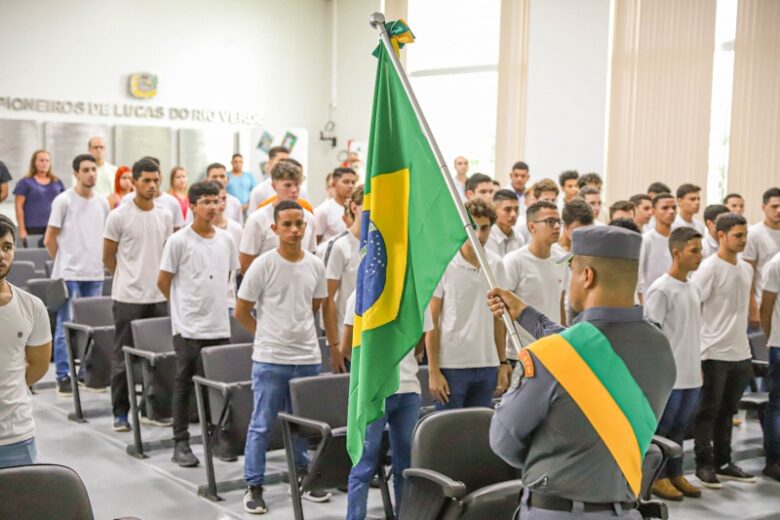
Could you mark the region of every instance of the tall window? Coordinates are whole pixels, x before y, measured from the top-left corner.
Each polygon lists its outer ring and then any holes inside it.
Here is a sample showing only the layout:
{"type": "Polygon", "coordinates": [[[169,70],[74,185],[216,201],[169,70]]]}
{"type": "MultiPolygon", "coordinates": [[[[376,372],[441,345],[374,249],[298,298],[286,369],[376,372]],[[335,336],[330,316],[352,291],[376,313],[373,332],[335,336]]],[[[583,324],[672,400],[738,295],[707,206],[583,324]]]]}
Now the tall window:
{"type": "Polygon", "coordinates": [[[707,188],[708,204],[720,203],[726,194],[728,177],[729,143],[730,132],[734,68],[734,45],[736,33],[736,25],[738,0],[717,0],[715,50],[713,66],[713,76],[711,109],[707,188]]]}
{"type": "Polygon", "coordinates": [[[407,47],[407,70],[419,102],[445,159],[451,167],[455,157],[461,155],[467,157],[470,163],[469,174],[479,172],[494,176],[497,87],[497,73],[500,15],[500,0],[409,0],[407,20],[416,37],[415,43],[407,47]]]}

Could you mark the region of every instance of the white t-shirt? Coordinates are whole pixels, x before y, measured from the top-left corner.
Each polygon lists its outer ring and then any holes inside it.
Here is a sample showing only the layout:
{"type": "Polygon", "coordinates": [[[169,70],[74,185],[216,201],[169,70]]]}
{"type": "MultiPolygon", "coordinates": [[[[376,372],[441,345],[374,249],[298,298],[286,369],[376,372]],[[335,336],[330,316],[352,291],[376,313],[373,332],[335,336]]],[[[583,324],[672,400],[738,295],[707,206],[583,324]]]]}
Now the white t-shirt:
{"type": "Polygon", "coordinates": [[[506,288],[516,293],[523,301],[554,321],[561,322],[561,294],[564,288],[565,270],[566,266],[555,264],[559,258],[552,250],[549,257],[544,259],[539,258],[532,254],[528,245],[503,257],[503,265],[508,284],[506,288]]]}
{"type": "Polygon", "coordinates": [[[526,239],[518,232],[516,228],[512,228],[509,236],[505,235],[498,225],[492,225],[491,232],[484,249],[492,251],[502,258],[512,251],[518,250],[526,244],[526,239]]]}
{"type": "Polygon", "coordinates": [[[42,301],[38,298],[10,284],[12,295],[11,301],[0,308],[0,447],[24,441],[34,437],[35,427],[32,410],[32,399],[25,380],[26,366],[25,350],[27,346],[41,346],[52,340],[48,313],[42,301]]]}
{"type": "Polygon", "coordinates": [[[717,239],[715,238],[709,233],[704,234],[702,242],[702,253],[704,258],[706,258],[717,252],[719,248],[719,244],[717,239]]]}
{"type": "Polygon", "coordinates": [[[116,258],[116,269],[112,286],[112,299],[118,302],[144,304],[161,302],[166,300],[156,285],[165,241],[173,234],[173,219],[169,212],[155,204],[150,211],[143,211],[133,202],[121,206],[108,214],[103,237],[118,243],[116,258]]]}
{"type": "Polygon", "coordinates": [[[682,216],[678,213],[671,227],[673,230],[677,228],[686,226],[694,228],[697,231],[704,236],[708,234],[706,226],[703,222],[697,220],[693,220],[692,222],[685,221],[682,216]]]}
{"type": "Polygon", "coordinates": [[[716,254],[709,257],[702,262],[698,270],[692,274],[690,281],[698,287],[702,305],[702,317],[701,338],[702,360],[740,361],[751,357],[747,334],[749,296],[753,274],[753,269],[746,261],[738,260],[736,265],[726,262],[716,254]]]}
{"type": "MultiPolygon", "coordinates": [[[[276,191],[274,190],[270,176],[267,176],[251,190],[249,199],[248,214],[250,215],[257,210],[260,204],[267,199],[276,195],[276,191]]],[[[306,199],[308,200],[308,195],[305,187],[301,185],[299,192],[299,198],[306,199]]]]}
{"type": "Polygon", "coordinates": [[[651,286],[654,281],[668,271],[672,263],[672,258],[668,247],[669,239],[658,233],[656,229],[652,229],[642,236],[642,243],[640,251],[638,280],[637,285],[637,292],[643,293],[651,286]]]}
{"type": "Polygon", "coordinates": [[[239,267],[237,253],[230,235],[222,229],[215,228],[215,235],[208,239],[200,236],[188,226],[173,234],[166,243],[163,252],[160,270],[174,274],[171,287],[170,302],[172,329],[173,333],[189,339],[213,339],[230,337],[230,326],[227,297],[230,274],[239,267]]]}
{"type": "Polygon", "coordinates": [[[115,191],[115,178],[118,167],[109,163],[104,161],[103,165],[97,168],[97,178],[93,190],[96,194],[106,198],[115,191]]]}
{"type": "Polygon", "coordinates": [[[339,280],[340,284],[335,301],[337,309],[337,323],[343,323],[349,295],[355,291],[358,268],[361,260],[360,255],[360,244],[359,239],[350,232],[334,242],[326,267],[326,280],[339,280]]]}
{"type": "MultiPolygon", "coordinates": [[[[278,247],[279,243],[278,237],[270,227],[274,222],[274,206],[269,204],[250,215],[246,222],[239,252],[250,255],[259,256],[278,247]]],[[[315,222],[313,215],[308,211],[304,209],[304,216],[307,224],[302,243],[302,248],[311,252],[316,252],[315,222]]]]}
{"type": "Polygon", "coordinates": [[[688,282],[682,282],[665,273],[650,286],[645,297],[644,312],[647,318],[659,324],[670,343],[675,361],[677,373],[674,389],[683,389],[696,388],[702,386],[700,334],[701,326],[701,304],[697,287],[688,282]]]}
{"type": "MultiPolygon", "coordinates": [[[[226,227],[219,229],[223,229],[229,233],[237,251],[239,250],[243,229],[241,225],[234,220],[228,218],[226,221],[226,227]]],[[[231,272],[231,277],[228,284],[228,305],[230,309],[235,308],[236,300],[236,284],[237,280],[236,276],[239,270],[231,272]]]]}
{"type": "Polygon", "coordinates": [[[333,199],[328,199],[314,209],[314,214],[316,226],[316,236],[322,236],[323,241],[327,240],[339,234],[347,229],[346,225],[343,218],[345,214],[345,208],[333,199]]]}
{"type": "MultiPolygon", "coordinates": [[[[182,214],[181,205],[176,197],[166,192],[161,192],[159,196],[155,198],[155,205],[165,209],[171,213],[173,220],[173,225],[174,229],[180,229],[184,227],[186,223],[182,214]]],[[[132,192],[127,194],[122,198],[121,203],[122,205],[130,203],[135,197],[135,193],[132,192]]],[[[187,211],[188,221],[192,219],[192,211],[187,211]]]]}
{"type": "Polygon", "coordinates": [[[277,248],[256,259],[247,271],[237,295],[240,299],[255,303],[257,315],[257,325],[252,359],[257,362],[291,365],[321,364],[322,360],[312,309],[312,300],[327,298],[327,288],[324,265],[320,259],[305,250],[301,261],[291,262],[282,257],[277,248]]]}
{"type": "MultiPolygon", "coordinates": [[[[400,369],[400,381],[399,388],[396,394],[409,393],[421,394],[421,388],[419,380],[417,376],[418,368],[418,363],[414,356],[414,348],[412,348],[408,354],[402,359],[399,365],[400,369]]],[[[346,303],[346,314],[343,323],[344,325],[353,326],[354,324],[356,293],[353,291],[349,296],[346,303]]],[[[433,325],[430,310],[426,308],[423,319],[423,333],[433,330],[433,325]]]]}
{"type": "Polygon", "coordinates": [[[756,279],[756,298],[759,302],[763,285],[761,277],[764,267],[780,250],[780,230],[774,230],[768,227],[762,222],[749,226],[747,245],[741,257],[742,259],[756,262],[757,281],[756,279]]]}
{"type": "Polygon", "coordinates": [[[51,278],[78,281],[103,281],[105,276],[102,258],[102,238],[105,221],[110,209],[105,197],[94,194],[89,198],[85,198],[76,193],[73,187],[56,196],[53,202],[48,225],[60,229],[57,239],[58,249],[52,269],[51,278]]]}
{"type": "MultiPolygon", "coordinates": [[[[780,253],[777,253],[765,266],[762,274],[763,286],[763,290],[780,296],[780,253]]],[[[771,347],[780,347],[780,298],[776,298],[771,319],[771,333],[768,339],[767,345],[771,347]]]]}
{"type": "Polygon", "coordinates": [[[225,217],[235,221],[241,225],[244,223],[244,218],[241,201],[236,197],[228,193],[226,200],[226,207],[224,213],[225,217]]]}
{"type": "MultiPolygon", "coordinates": [[[[486,294],[489,288],[482,272],[464,259],[459,251],[447,267],[441,280],[434,293],[435,297],[442,299],[441,315],[439,319],[439,363],[441,368],[473,368],[498,366],[499,362],[495,344],[493,316],[486,304],[486,294]]],[[[499,287],[507,287],[506,278],[500,256],[487,250],[488,264],[492,270],[499,287]]]]}

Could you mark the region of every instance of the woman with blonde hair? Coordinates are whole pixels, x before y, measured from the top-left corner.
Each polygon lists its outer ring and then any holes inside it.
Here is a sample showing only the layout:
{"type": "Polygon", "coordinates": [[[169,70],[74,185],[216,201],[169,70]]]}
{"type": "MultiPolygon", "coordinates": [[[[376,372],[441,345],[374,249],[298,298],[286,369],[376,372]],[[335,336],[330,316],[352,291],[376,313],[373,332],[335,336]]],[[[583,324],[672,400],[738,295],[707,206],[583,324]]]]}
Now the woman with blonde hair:
{"type": "Polygon", "coordinates": [[[188,187],[188,175],[186,170],[180,166],[176,166],[171,170],[170,177],[170,186],[169,193],[177,199],[181,207],[182,215],[185,222],[187,221],[187,215],[189,210],[188,187]]]}
{"type": "Polygon", "coordinates": [[[114,186],[114,191],[107,197],[110,209],[114,209],[118,207],[123,197],[129,193],[134,191],[132,180],[132,169],[127,166],[120,166],[115,173],[114,186]]]}
{"type": "Polygon", "coordinates": [[[14,189],[16,214],[18,225],[18,237],[25,240],[29,234],[44,235],[48,223],[52,202],[57,195],[65,190],[63,183],[52,173],[51,160],[49,152],[45,150],[37,150],[32,155],[27,175],[17,183],[14,189]]]}

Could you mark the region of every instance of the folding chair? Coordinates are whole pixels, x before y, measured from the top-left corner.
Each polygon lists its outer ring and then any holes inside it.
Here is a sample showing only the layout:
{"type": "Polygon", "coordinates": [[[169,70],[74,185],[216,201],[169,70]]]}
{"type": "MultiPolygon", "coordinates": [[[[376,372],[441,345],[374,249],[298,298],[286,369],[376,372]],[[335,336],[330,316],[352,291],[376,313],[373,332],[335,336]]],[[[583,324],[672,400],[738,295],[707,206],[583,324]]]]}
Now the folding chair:
{"type": "MultiPolygon", "coordinates": [[[[64,280],[60,279],[40,278],[28,279],[27,291],[41,299],[46,307],[48,312],[52,336],[54,335],[57,311],[67,298],[67,289],[64,280]]],[[[49,381],[47,382],[40,382],[33,386],[38,388],[55,387],[55,381],[49,381]]]]}
{"type": "Polygon", "coordinates": [[[238,321],[235,317],[231,315],[230,318],[230,327],[231,333],[230,340],[230,344],[236,345],[234,344],[253,343],[254,341],[254,336],[245,329],[238,321]]]}
{"type": "Polygon", "coordinates": [[[35,270],[35,265],[32,261],[20,260],[15,259],[7,275],[7,281],[16,286],[26,291],[28,282],[30,279],[39,278],[40,274],[35,270]]]}
{"type": "Polygon", "coordinates": [[[653,519],[668,520],[668,508],[665,502],[658,500],[652,500],[652,484],[658,477],[663,468],[669,460],[682,454],[682,447],[671,440],[658,436],[654,436],[643,461],[642,470],[643,475],[640,495],[638,499],[638,509],[643,519],[649,520],[653,519]]]}
{"type": "MultiPolygon", "coordinates": [[[[767,346],[767,339],[763,331],[759,330],[748,334],[749,345],[751,349],[753,370],[756,377],[762,377],[766,375],[768,369],[769,359],[769,350],[767,346]]],[[[756,413],[763,432],[765,414],[768,403],[768,393],[760,390],[744,392],[739,404],[739,408],[747,411],[756,413]]]]}
{"type": "MultiPolygon", "coordinates": [[[[69,369],[73,394],[74,411],[68,418],[77,422],[87,422],[80,398],[79,377],[83,376],[84,385],[89,388],[102,389],[110,386],[111,364],[115,333],[111,299],[106,297],[86,297],[74,299],[71,303],[72,307],[72,321],[63,324],[63,330],[67,347],[69,369]]],[[[95,416],[107,415],[111,409],[90,410],[90,415],[95,416]]]]}
{"type": "Polygon", "coordinates": [[[31,261],[35,266],[35,270],[37,271],[38,277],[43,277],[47,276],[46,271],[46,262],[51,260],[47,250],[42,247],[37,247],[33,248],[17,249],[15,253],[15,261],[31,261]]]}
{"type": "MultiPolygon", "coordinates": [[[[290,381],[291,413],[279,413],[287,461],[290,486],[293,503],[294,516],[296,520],[304,520],[300,494],[306,491],[328,490],[346,486],[352,464],[346,449],[346,433],[349,381],[349,374],[327,374],[318,376],[299,378],[290,381]],[[293,451],[293,437],[295,433],[317,443],[306,476],[300,475],[295,463],[293,451]]],[[[386,518],[393,518],[393,510],[384,467],[377,467],[386,518]]],[[[385,450],[380,456],[379,461],[384,459],[385,450]]]]}

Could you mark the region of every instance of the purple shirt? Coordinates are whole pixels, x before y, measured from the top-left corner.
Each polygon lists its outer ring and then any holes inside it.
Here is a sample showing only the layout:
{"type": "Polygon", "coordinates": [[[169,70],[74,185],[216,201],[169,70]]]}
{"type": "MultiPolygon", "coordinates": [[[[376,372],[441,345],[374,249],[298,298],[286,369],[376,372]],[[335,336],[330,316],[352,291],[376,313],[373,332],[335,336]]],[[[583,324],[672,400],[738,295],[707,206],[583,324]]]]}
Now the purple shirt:
{"type": "Polygon", "coordinates": [[[46,185],[41,185],[31,177],[26,177],[18,181],[13,191],[13,195],[21,195],[27,197],[23,206],[24,214],[24,223],[26,228],[45,228],[48,224],[52,203],[55,197],[65,189],[61,181],[57,180],[46,185]]]}

